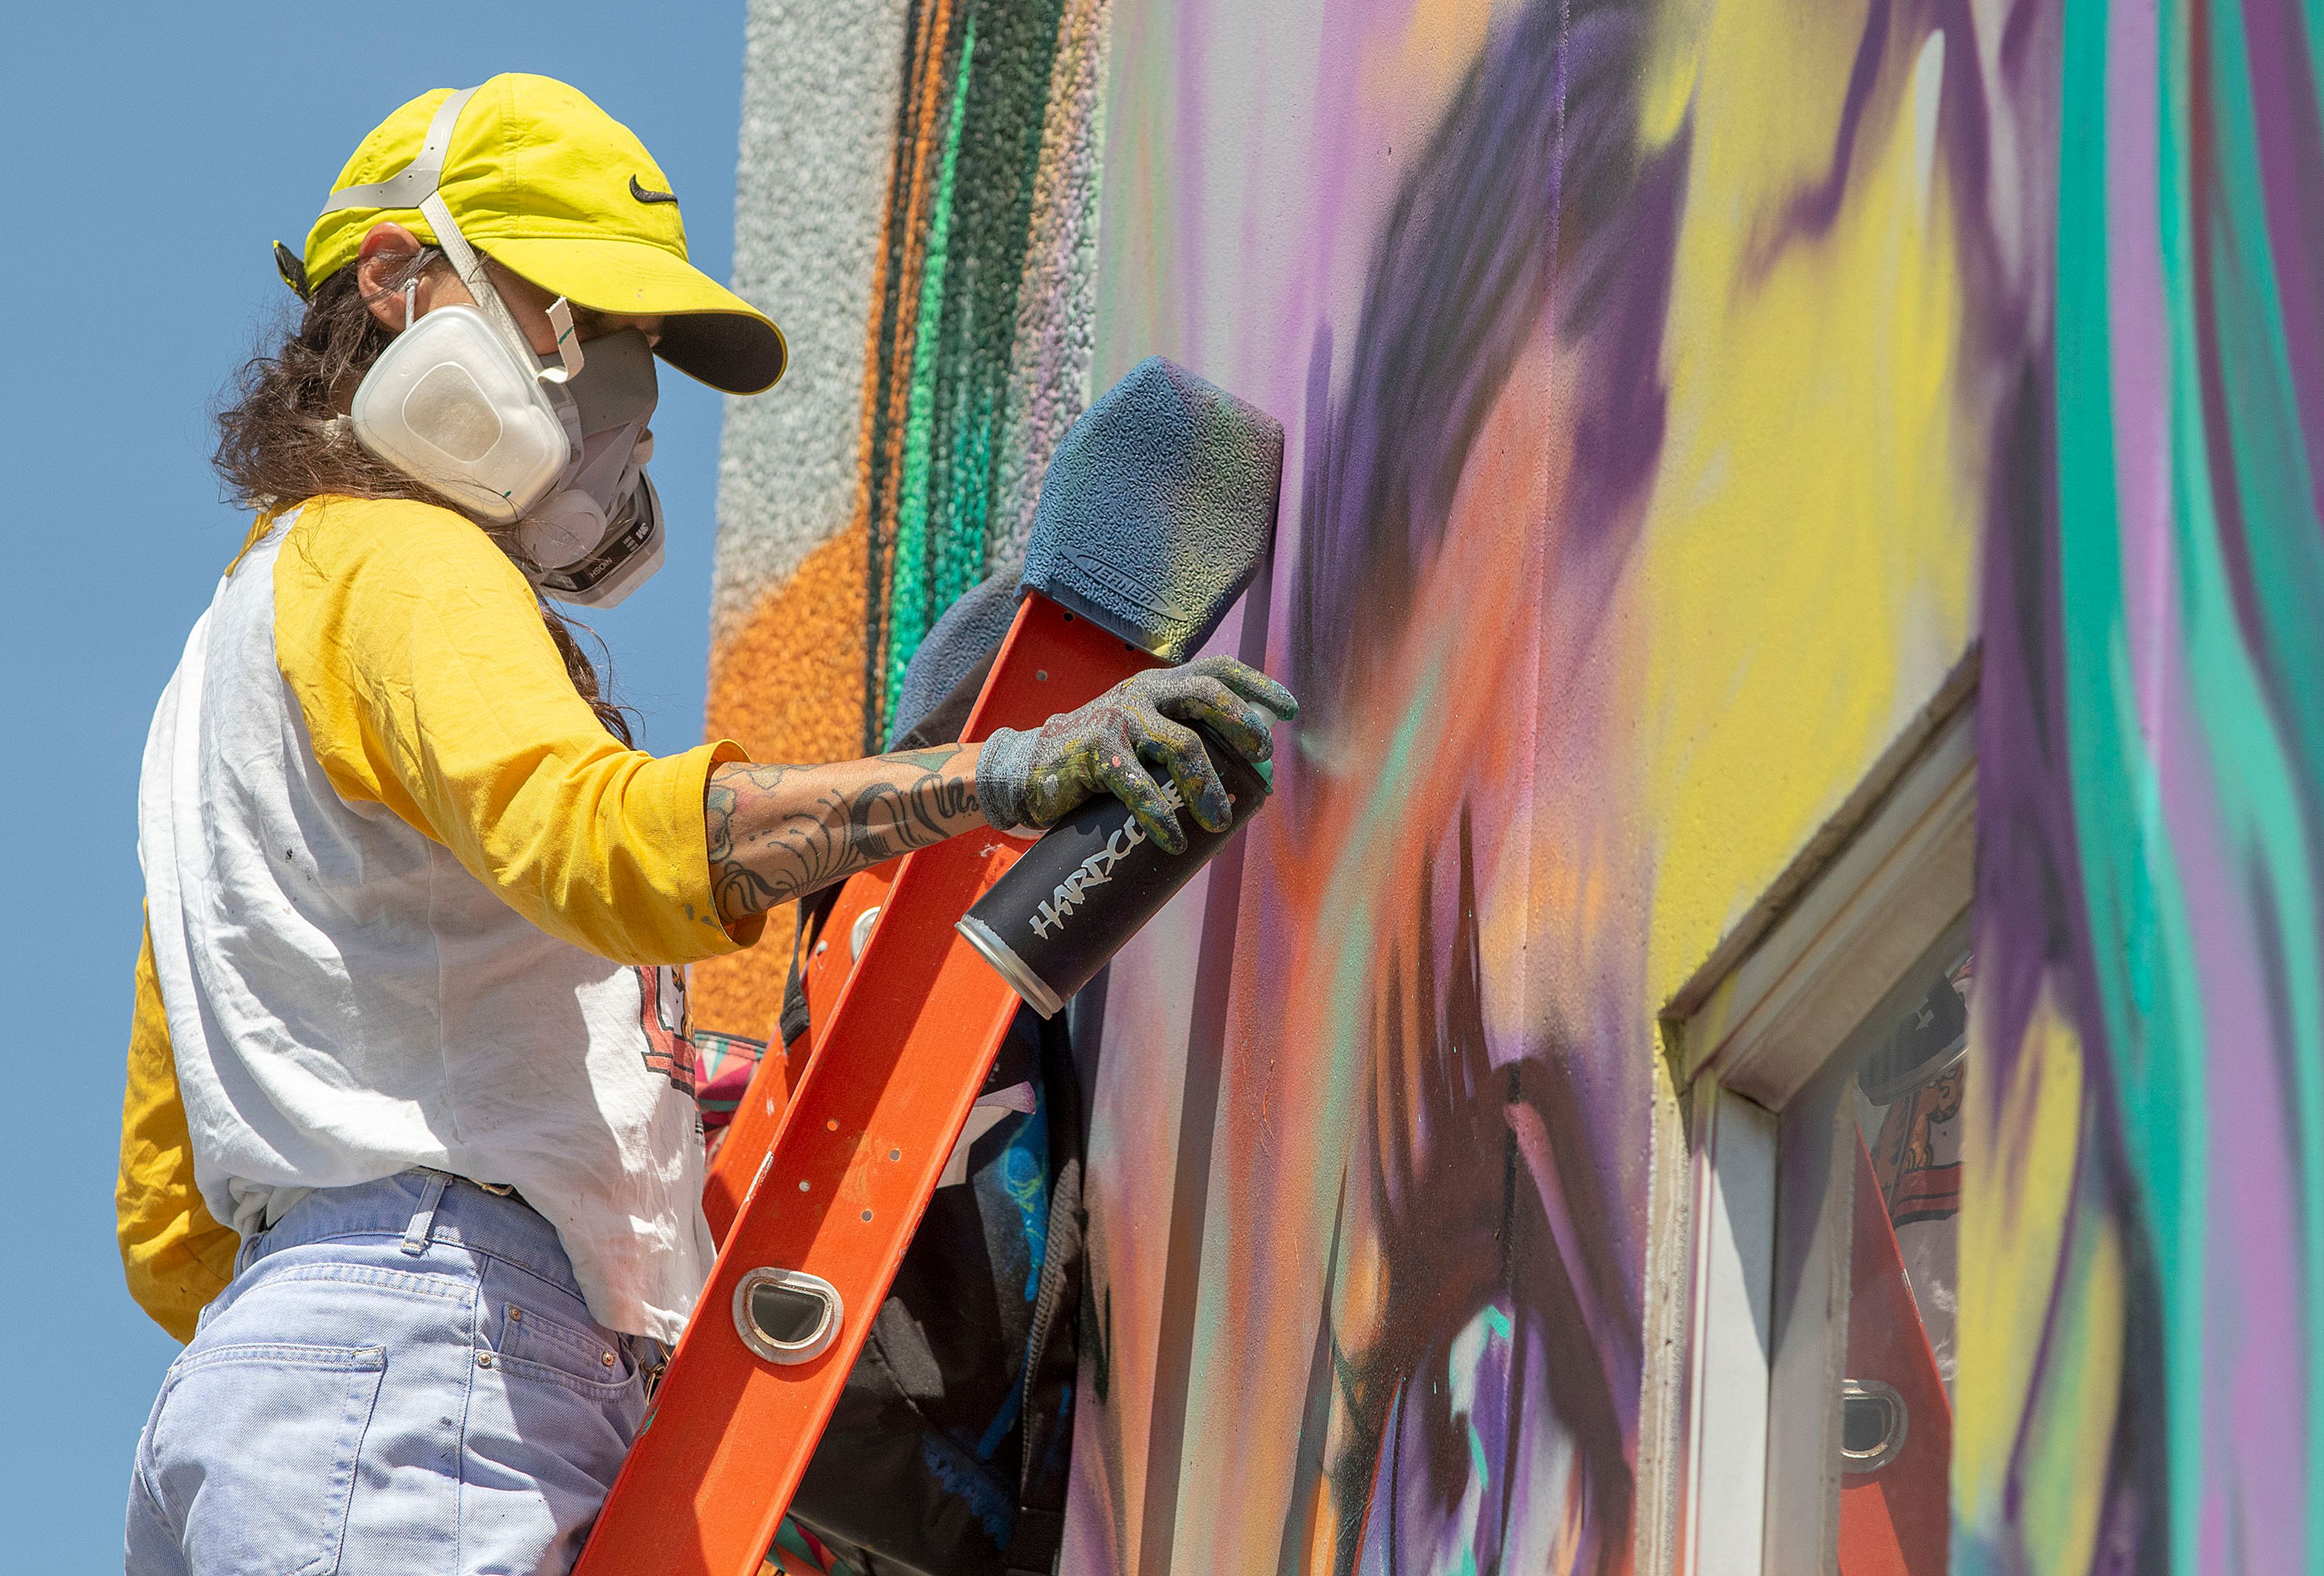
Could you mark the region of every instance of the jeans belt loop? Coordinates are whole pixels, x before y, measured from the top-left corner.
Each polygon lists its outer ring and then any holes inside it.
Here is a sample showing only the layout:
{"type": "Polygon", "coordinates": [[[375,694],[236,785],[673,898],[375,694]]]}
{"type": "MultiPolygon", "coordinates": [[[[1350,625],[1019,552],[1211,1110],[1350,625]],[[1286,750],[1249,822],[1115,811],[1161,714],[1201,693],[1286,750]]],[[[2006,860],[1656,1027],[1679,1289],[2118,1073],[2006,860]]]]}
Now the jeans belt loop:
{"type": "Polygon", "coordinates": [[[426,1251],[432,1229],[433,1218],[450,1178],[448,1175],[440,1171],[428,1170],[420,1203],[411,1219],[401,1244],[401,1250],[405,1255],[419,1256],[426,1251]]]}

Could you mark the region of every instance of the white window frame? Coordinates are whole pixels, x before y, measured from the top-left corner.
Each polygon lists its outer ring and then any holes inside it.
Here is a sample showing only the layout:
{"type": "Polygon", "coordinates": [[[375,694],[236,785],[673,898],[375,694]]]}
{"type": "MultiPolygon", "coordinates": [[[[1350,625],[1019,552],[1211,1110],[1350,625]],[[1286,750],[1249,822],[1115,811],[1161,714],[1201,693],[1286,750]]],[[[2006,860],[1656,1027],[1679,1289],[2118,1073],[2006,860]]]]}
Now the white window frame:
{"type": "MultiPolygon", "coordinates": [[[[1663,1012],[1666,1068],[1656,1128],[1646,1312],[1647,1375],[1640,1417],[1637,1569],[1682,1576],[1747,1576],[1820,1570],[1838,1514],[1831,1421],[1837,1354],[1830,1329],[1803,1318],[1775,1329],[1780,1114],[1932,945],[1965,926],[1973,888],[1975,845],[1975,653],[1970,654],[1801,858],[1663,1012]]],[[[1803,1273],[1845,1277],[1845,1211],[1828,1204],[1807,1228],[1803,1273]]]]}

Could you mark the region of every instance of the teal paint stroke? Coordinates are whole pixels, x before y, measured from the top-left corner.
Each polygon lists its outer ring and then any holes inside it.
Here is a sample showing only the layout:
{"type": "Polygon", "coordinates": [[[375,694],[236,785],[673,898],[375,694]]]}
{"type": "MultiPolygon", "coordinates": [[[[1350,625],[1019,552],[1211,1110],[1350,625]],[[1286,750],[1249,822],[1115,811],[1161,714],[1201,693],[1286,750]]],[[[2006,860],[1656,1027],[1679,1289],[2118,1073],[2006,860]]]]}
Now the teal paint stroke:
{"type": "MultiPolygon", "coordinates": [[[[2319,853],[2324,797],[2324,552],[2269,220],[2263,92],[2241,7],[2204,4],[2156,8],[2156,79],[2131,83],[2107,49],[2125,20],[2100,0],[2066,0],[2062,41],[2055,361],[2056,561],[2052,652],[2071,833],[2072,904],[2087,934],[2086,980],[2057,983],[2092,1064],[2089,1114],[2121,1166],[2112,1187],[2078,1194],[2076,1210],[2110,1210],[2153,1264],[2126,1287],[2152,1350],[2127,1354],[2122,1396],[2141,1448],[2160,1447],[2163,1470],[2133,1485],[2117,1461],[2107,1501],[2159,1488],[2164,1499],[2136,1513],[2141,1536],[2171,1569],[2197,1570],[2233,1547],[2250,1568],[2295,1568],[2324,1548],[2324,1369],[2312,1360],[2324,1288],[2324,891],[2319,853]],[[2107,204],[2117,160],[2145,169],[2140,149],[2109,150],[2108,96],[2153,96],[2154,234],[2129,232],[2107,204]],[[2114,288],[2150,255],[2158,265],[2163,319],[2124,329],[2162,336],[2169,355],[2116,360],[2114,288]],[[2121,493],[2125,410],[2158,416],[2170,444],[2168,493],[2148,501],[2121,493]],[[2130,558],[2156,566],[2134,598],[2130,558]],[[2159,367],[2150,388],[2124,366],[2159,367]]],[[[2001,1568],[2026,1553],[2005,1528],[1963,1526],[1955,1543],[1956,1569],[2001,1568]]],[[[2033,770],[2028,762],[1991,760],[1995,773],[2033,770]]],[[[2020,1476],[2020,1495],[2058,1489],[2020,1476]]]]}
{"type": "Polygon", "coordinates": [[[907,404],[884,688],[880,700],[881,733],[899,704],[906,665],[931,622],[927,587],[931,449],[945,275],[951,233],[954,183],[962,127],[972,79],[975,45],[975,19],[972,14],[963,44],[949,111],[924,264],[907,404]]]}
{"type": "MultiPolygon", "coordinates": [[[[2065,23],[2059,207],[2057,382],[2061,621],[2072,805],[2106,1038],[2116,1048],[2123,1137],[2154,1221],[2166,1324],[2200,1331],[2207,1286],[2186,1259],[2200,1265],[2207,1183],[2200,1008],[2153,949],[2169,915],[2183,929],[2169,865],[2144,856],[2159,790],[2140,746],[2123,595],[2109,350],[2106,129],[2107,10],[2102,0],[2068,0],[2065,23]]],[[[2199,1341],[2167,1350],[2164,1375],[2173,1540],[2190,1535],[2198,1519],[2178,1487],[2200,1479],[2202,1362],[2199,1341]]]]}

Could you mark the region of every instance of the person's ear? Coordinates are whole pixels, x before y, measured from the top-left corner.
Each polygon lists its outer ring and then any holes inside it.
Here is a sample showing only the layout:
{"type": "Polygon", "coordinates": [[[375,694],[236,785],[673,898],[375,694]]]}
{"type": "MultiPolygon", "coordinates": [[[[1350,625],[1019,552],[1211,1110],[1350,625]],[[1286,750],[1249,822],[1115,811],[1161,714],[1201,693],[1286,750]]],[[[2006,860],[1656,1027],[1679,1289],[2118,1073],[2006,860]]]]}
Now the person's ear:
{"type": "Polygon", "coordinates": [[[407,326],[404,293],[393,284],[395,277],[420,250],[420,243],[412,232],[400,224],[383,222],[374,225],[363,240],[356,265],[358,287],[374,318],[391,334],[401,332],[407,326]]]}

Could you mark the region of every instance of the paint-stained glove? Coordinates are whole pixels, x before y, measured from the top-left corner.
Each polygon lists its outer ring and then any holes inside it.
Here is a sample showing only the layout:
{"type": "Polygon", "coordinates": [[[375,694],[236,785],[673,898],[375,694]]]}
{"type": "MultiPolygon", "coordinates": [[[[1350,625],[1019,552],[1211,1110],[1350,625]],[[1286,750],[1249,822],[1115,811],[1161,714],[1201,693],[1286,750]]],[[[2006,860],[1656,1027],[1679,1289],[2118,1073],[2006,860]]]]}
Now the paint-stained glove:
{"type": "Polygon", "coordinates": [[[1171,854],[1183,852],[1186,840],[1156,777],[1141,762],[1159,768],[1205,830],[1222,830],[1231,819],[1228,794],[1191,723],[1199,723],[1250,762],[1266,760],[1271,754],[1270,725],[1297,715],[1297,702],[1284,687],[1233,659],[1209,656],[1176,668],[1141,671],[1075,711],[1054,715],[1037,733],[999,729],[984,742],[977,767],[977,797],[990,823],[1002,830],[1049,827],[1095,794],[1111,792],[1126,804],[1149,837],[1171,854]]]}

